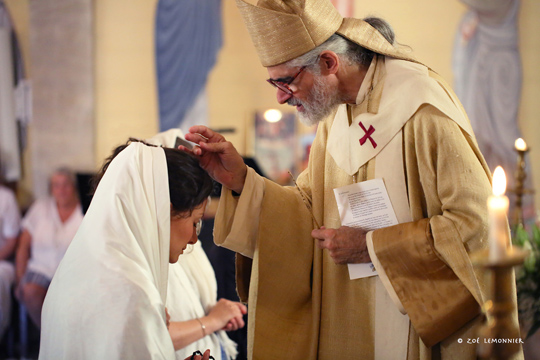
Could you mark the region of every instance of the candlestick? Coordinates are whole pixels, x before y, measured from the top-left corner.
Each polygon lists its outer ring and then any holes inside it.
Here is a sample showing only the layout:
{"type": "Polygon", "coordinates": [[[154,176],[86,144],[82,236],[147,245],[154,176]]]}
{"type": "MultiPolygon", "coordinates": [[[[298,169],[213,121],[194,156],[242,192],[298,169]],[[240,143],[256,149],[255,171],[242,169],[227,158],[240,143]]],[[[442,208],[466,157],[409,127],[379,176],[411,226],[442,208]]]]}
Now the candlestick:
{"type": "Polygon", "coordinates": [[[518,164],[516,174],[516,185],[515,187],[516,201],[514,213],[514,224],[519,225],[519,224],[523,225],[523,219],[522,198],[526,191],[524,188],[525,179],[527,175],[525,169],[525,155],[529,150],[526,143],[522,138],[518,138],[515,142],[515,148],[518,153],[518,164]]]}
{"type": "Polygon", "coordinates": [[[509,205],[509,199],[504,195],[506,188],[506,179],[504,171],[499,165],[495,171],[493,177],[493,196],[488,197],[489,227],[489,257],[490,261],[495,262],[500,261],[506,255],[509,244],[510,244],[509,237],[507,217],[507,213],[509,205]]]}
{"type": "Polygon", "coordinates": [[[504,194],[506,190],[506,177],[503,169],[499,166],[495,170],[493,177],[493,195],[488,198],[489,226],[489,249],[480,250],[472,254],[471,258],[474,265],[484,268],[486,277],[486,283],[488,287],[487,300],[481,307],[486,319],[479,328],[479,335],[477,353],[481,359],[510,359],[516,352],[520,351],[521,345],[520,330],[516,315],[514,267],[523,263],[528,253],[517,247],[513,249],[510,241],[507,215],[509,200],[504,194]]]}
{"type": "Polygon", "coordinates": [[[515,300],[515,283],[513,267],[522,265],[529,252],[517,247],[513,247],[500,262],[493,263],[489,257],[488,249],[478,251],[472,254],[473,264],[482,268],[486,277],[487,293],[487,299],[482,308],[485,317],[483,322],[478,329],[479,340],[477,347],[477,353],[481,359],[510,359],[516,352],[520,351],[521,335],[516,315],[517,311],[515,300]]]}

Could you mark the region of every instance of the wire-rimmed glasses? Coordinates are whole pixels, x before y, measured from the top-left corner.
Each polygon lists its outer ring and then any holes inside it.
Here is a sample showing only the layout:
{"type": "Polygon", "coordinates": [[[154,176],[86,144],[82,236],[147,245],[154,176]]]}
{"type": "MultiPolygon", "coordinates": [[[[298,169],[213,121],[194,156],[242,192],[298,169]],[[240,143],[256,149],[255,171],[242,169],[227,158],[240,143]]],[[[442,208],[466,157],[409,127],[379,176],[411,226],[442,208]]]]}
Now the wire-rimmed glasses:
{"type": "Polygon", "coordinates": [[[293,95],[293,90],[289,87],[299,75],[306,67],[307,66],[304,66],[300,68],[300,69],[290,80],[286,82],[272,79],[272,78],[266,80],[267,82],[289,95],[293,95]]]}

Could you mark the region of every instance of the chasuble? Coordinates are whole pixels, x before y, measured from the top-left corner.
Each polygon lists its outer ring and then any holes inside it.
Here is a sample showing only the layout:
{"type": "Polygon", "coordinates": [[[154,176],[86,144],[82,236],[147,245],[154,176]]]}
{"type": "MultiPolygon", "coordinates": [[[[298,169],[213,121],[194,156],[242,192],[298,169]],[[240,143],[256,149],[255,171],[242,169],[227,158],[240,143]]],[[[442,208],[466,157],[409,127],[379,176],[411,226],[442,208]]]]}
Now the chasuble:
{"type": "Polygon", "coordinates": [[[347,265],[336,265],[327,252],[318,248],[310,234],[315,225],[297,189],[278,185],[259,176],[249,168],[243,192],[238,198],[224,188],[216,217],[214,234],[215,242],[239,253],[237,263],[238,294],[249,304],[249,354],[252,359],[278,359],[291,358],[314,359],[475,359],[475,347],[457,340],[476,337],[475,328],[485,292],[484,280],[470,262],[469,253],[487,246],[487,198],[490,193],[490,174],[460,104],[451,91],[438,76],[422,65],[376,56],[366,75],[355,105],[342,105],[335,115],[320,124],[311,151],[308,168],[299,176],[297,183],[310,198],[314,215],[318,223],[331,229],[341,226],[333,189],[359,181],[382,177],[388,187],[397,178],[402,178],[401,193],[388,189],[394,207],[405,198],[406,214],[400,224],[368,233],[369,250],[380,276],[350,280],[347,265]],[[335,139],[335,134],[345,134],[346,138],[335,139]]]}

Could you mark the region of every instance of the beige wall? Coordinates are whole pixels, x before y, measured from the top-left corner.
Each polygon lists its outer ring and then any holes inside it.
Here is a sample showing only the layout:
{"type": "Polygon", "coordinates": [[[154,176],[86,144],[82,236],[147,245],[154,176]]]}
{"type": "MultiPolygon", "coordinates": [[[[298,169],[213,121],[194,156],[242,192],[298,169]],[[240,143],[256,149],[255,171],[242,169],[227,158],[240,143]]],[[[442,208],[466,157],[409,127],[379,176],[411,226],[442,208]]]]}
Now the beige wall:
{"type": "Polygon", "coordinates": [[[523,80],[522,97],[519,116],[519,122],[523,137],[531,149],[530,156],[532,167],[529,171],[532,171],[534,184],[536,190],[535,199],[536,209],[540,209],[540,103],[539,99],[540,93],[540,22],[537,20],[540,15],[540,1],[536,0],[523,0],[520,12],[520,49],[522,57],[523,71],[523,80]]]}
{"type": "MultiPolygon", "coordinates": [[[[155,92],[153,41],[153,19],[156,0],[137,1],[121,0],[110,1],[95,0],[96,54],[95,84],[96,88],[96,161],[100,163],[113,147],[129,136],[148,137],[157,131],[157,104],[155,92]]],[[[219,56],[219,62],[210,75],[208,87],[210,123],[215,128],[236,127],[238,132],[228,137],[242,153],[249,152],[249,138],[246,134],[246,127],[256,110],[278,107],[273,89],[264,81],[267,77],[266,71],[260,65],[244,25],[234,5],[234,1],[223,0],[224,24],[224,46],[219,56]]],[[[458,22],[465,8],[459,1],[403,0],[356,0],[355,5],[355,17],[374,15],[387,19],[394,27],[399,42],[411,46],[417,58],[429,65],[451,83],[452,79],[451,66],[451,49],[458,22]]],[[[540,14],[540,3],[536,0],[522,0],[520,25],[524,75],[523,95],[519,122],[525,139],[531,146],[531,155],[536,190],[536,203],[540,205],[540,146],[540,121],[536,118],[540,112],[540,102],[536,99],[540,91],[540,43],[536,34],[540,33],[540,23],[536,20],[540,14]]],[[[15,17],[17,29],[23,39],[23,51],[29,30],[24,24],[27,20],[27,0],[5,0],[15,17]]],[[[290,107],[281,106],[285,111],[290,107]]]]}
{"type": "Polygon", "coordinates": [[[96,142],[95,147],[97,166],[109,155],[115,146],[125,142],[129,136],[145,138],[154,135],[158,130],[158,117],[154,60],[153,36],[154,16],[156,0],[135,1],[127,0],[95,0],[95,77],[96,97],[95,110],[96,142]]]}
{"type": "Polygon", "coordinates": [[[388,21],[394,28],[397,42],[411,47],[414,55],[417,59],[429,66],[449,82],[452,80],[451,65],[451,56],[454,36],[457,25],[465,9],[465,8],[458,0],[446,1],[414,0],[405,1],[393,0],[379,0],[375,2],[368,0],[356,0],[355,16],[361,18],[372,16],[378,16],[388,21]]]}

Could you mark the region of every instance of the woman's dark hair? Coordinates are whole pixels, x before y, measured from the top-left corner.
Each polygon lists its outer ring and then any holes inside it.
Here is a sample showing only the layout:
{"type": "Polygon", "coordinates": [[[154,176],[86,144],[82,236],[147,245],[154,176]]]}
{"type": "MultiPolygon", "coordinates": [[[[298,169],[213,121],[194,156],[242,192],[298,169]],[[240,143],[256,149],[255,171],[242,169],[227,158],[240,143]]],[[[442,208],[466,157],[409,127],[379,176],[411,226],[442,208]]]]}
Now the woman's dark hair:
{"type": "MultiPolygon", "coordinates": [[[[197,158],[183,151],[176,149],[163,147],[165,154],[167,165],[170,201],[172,205],[172,216],[179,216],[184,213],[192,211],[206,200],[211,193],[213,188],[213,182],[210,176],[200,166],[197,158]]],[[[114,149],[112,154],[105,161],[101,169],[92,180],[92,186],[94,192],[113,159],[132,142],[137,142],[142,143],[148,146],[156,146],[134,138],[130,138],[126,144],[121,145],[114,149]]]]}

